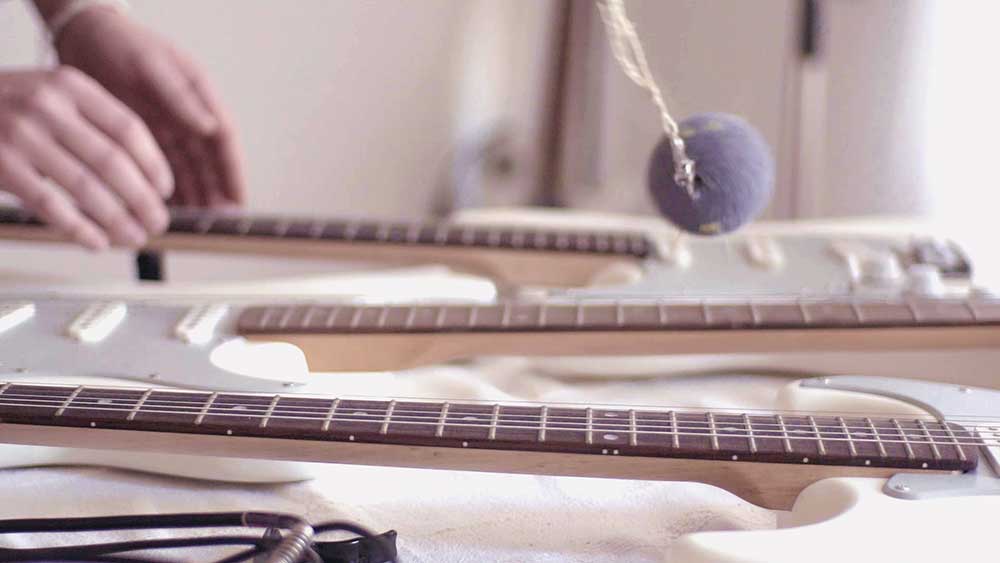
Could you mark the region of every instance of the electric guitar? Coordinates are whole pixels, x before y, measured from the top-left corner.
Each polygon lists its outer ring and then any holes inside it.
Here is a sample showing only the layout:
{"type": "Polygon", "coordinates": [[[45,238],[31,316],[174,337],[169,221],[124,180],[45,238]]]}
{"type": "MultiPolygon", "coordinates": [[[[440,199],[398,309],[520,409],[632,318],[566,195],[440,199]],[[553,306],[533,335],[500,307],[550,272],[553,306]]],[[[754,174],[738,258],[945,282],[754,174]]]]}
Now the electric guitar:
{"type": "Polygon", "coordinates": [[[505,302],[487,304],[355,305],[312,303],[263,304],[177,303],[150,299],[95,302],[87,298],[8,295],[0,303],[0,377],[21,379],[40,373],[76,377],[107,377],[193,389],[226,391],[293,392],[326,372],[397,370],[481,356],[590,356],[714,357],[716,369],[732,356],[733,369],[746,369],[745,356],[755,353],[767,367],[818,373],[872,373],[1000,388],[994,365],[1000,349],[1000,299],[981,297],[957,299],[894,298],[711,300],[660,300],[505,302]]]}
{"type": "MultiPolygon", "coordinates": [[[[402,265],[434,263],[491,279],[507,296],[524,287],[547,287],[551,295],[581,298],[738,297],[774,295],[834,296],[915,293],[928,296],[945,296],[970,290],[972,264],[959,246],[927,237],[825,236],[804,234],[763,235],[753,234],[714,238],[678,237],[660,222],[637,229],[592,229],[583,218],[562,226],[512,225],[461,222],[415,223],[369,220],[336,220],[262,216],[232,212],[224,213],[193,209],[174,209],[167,233],[149,242],[149,249],[244,253],[362,261],[402,265]]],[[[59,235],[19,208],[0,208],[0,239],[61,242],[59,235]]]]}
{"type": "Polygon", "coordinates": [[[1000,508],[996,431],[1000,392],[917,381],[847,376],[806,380],[796,385],[804,393],[857,392],[902,400],[926,410],[931,416],[893,416],[794,409],[769,413],[591,405],[515,404],[211,392],[18,382],[0,383],[0,441],[13,444],[204,455],[428,468],[702,482],[723,488],[763,507],[792,510],[788,528],[761,532],[715,532],[691,534],[677,541],[671,561],[801,561],[841,561],[860,556],[912,561],[936,560],[960,549],[972,554],[992,549],[991,519],[982,516],[1000,508]]]}

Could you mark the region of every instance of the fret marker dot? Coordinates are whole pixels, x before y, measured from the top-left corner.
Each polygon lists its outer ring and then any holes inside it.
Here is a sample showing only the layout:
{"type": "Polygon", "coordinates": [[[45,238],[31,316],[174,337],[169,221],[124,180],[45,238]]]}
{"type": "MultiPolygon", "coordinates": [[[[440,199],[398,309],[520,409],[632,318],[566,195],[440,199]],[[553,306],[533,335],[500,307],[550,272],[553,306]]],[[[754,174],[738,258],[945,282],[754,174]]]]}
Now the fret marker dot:
{"type": "Polygon", "coordinates": [[[616,449],[612,451],[613,455],[619,455],[619,451],[620,450],[616,449]]]}
{"type": "Polygon", "coordinates": [[[227,429],[226,434],[228,435],[232,435],[233,433],[234,432],[230,429],[227,429]]]}
{"type": "Polygon", "coordinates": [[[468,447],[468,443],[467,441],[463,441],[462,443],[462,447],[468,447]]]}
{"type": "Polygon", "coordinates": [[[928,463],[925,462],[921,464],[923,469],[927,469],[928,467],[928,463]]]}
{"type": "Polygon", "coordinates": [[[461,419],[469,421],[474,421],[478,420],[477,417],[473,416],[469,415],[471,416],[466,416],[461,419]]]}
{"type": "Polygon", "coordinates": [[[355,436],[353,435],[349,435],[348,439],[350,440],[348,441],[353,441],[355,440],[355,436]]]}
{"type": "Polygon", "coordinates": [[[739,459],[737,455],[734,455],[731,457],[732,461],[737,461],[739,459]]]}
{"type": "Polygon", "coordinates": [[[97,423],[96,425],[96,422],[91,421],[93,422],[90,422],[90,426],[92,427],[96,427],[97,423]]]}
{"type": "Polygon", "coordinates": [[[803,463],[809,463],[809,459],[808,457],[804,457],[802,460],[803,463]]]}
{"type": "Polygon", "coordinates": [[[869,460],[865,460],[865,464],[866,466],[870,466],[871,465],[871,461],[869,460]]]}
{"type": "Polygon", "coordinates": [[[606,449],[602,449],[602,453],[603,455],[607,455],[608,454],[608,450],[606,449]]]}
{"type": "Polygon", "coordinates": [[[618,440],[619,436],[615,434],[609,434],[611,433],[607,434],[604,434],[603,437],[605,440],[614,441],[618,440]]]}
{"type": "Polygon", "coordinates": [[[111,404],[113,400],[106,398],[102,398],[97,400],[97,404],[105,405],[107,404],[111,404]]]}
{"type": "Polygon", "coordinates": [[[612,418],[617,416],[617,414],[613,412],[605,412],[604,415],[606,417],[612,418]]]}
{"type": "Polygon", "coordinates": [[[367,412],[363,411],[356,411],[352,414],[359,416],[367,416],[368,414],[367,412]]]}

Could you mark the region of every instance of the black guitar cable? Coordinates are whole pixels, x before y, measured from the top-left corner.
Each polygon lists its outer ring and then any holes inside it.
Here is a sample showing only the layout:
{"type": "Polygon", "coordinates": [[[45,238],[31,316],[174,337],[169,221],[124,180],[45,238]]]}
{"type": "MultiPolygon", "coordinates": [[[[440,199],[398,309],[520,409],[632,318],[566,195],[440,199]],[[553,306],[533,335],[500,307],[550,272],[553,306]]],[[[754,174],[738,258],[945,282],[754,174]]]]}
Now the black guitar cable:
{"type": "Polygon", "coordinates": [[[67,518],[22,519],[0,520],[0,534],[21,533],[55,533],[144,529],[238,527],[265,528],[263,536],[229,535],[128,541],[43,548],[0,548],[0,562],[39,561],[60,562],[79,561],[117,563],[166,563],[173,560],[121,555],[126,552],[219,546],[251,546],[240,552],[221,559],[216,563],[236,563],[252,559],[256,563],[397,563],[397,554],[395,544],[396,533],[392,531],[377,535],[357,524],[341,521],[324,522],[313,527],[304,519],[291,514],[256,512],[230,512],[226,513],[193,513],[67,518]],[[344,531],[355,534],[357,538],[339,541],[315,541],[315,535],[335,531],[344,531]]]}

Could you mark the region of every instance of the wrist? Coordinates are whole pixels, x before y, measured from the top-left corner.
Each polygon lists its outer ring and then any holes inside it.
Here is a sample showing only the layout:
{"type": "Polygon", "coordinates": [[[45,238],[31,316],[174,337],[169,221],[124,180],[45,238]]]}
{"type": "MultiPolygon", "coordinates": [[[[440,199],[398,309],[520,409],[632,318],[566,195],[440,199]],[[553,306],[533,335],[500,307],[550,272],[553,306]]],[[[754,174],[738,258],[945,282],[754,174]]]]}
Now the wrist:
{"type": "Polygon", "coordinates": [[[112,12],[121,14],[128,10],[129,6],[126,0],[36,0],[36,5],[47,27],[50,40],[55,45],[63,33],[71,24],[80,19],[85,19],[93,14],[112,12]]]}

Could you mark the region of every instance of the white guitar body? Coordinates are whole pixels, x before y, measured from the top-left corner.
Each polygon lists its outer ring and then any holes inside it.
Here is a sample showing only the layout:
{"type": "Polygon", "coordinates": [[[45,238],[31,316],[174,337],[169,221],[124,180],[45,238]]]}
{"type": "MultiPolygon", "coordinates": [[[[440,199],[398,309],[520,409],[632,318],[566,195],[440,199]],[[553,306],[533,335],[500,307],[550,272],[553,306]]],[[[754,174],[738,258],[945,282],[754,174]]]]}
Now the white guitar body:
{"type": "MultiPolygon", "coordinates": [[[[1000,497],[995,490],[969,490],[914,500],[887,495],[885,479],[836,478],[820,480],[802,491],[790,513],[779,515],[778,530],[692,533],[681,537],[673,544],[669,560],[687,563],[729,562],[733,563],[834,562],[857,560],[912,561],[939,561],[959,553],[988,553],[995,548],[992,515],[1000,513],[1000,497]]],[[[99,465],[199,479],[239,482],[287,482],[308,479],[315,464],[179,455],[154,455],[143,453],[0,445],[0,468],[48,465],[99,465]]],[[[779,396],[777,406],[782,410],[857,412],[924,413],[920,408],[883,397],[823,389],[804,388],[797,382],[791,382],[779,396]]],[[[952,390],[958,387],[909,381],[919,389],[952,390]]],[[[882,379],[889,386],[895,385],[894,380],[882,379]]],[[[66,383],[66,378],[55,378],[59,383],[66,383]]],[[[104,381],[121,386],[121,381],[104,381]]],[[[91,378],[85,383],[101,383],[91,378]]],[[[950,475],[933,475],[945,479],[950,475]]]]}
{"type": "Polygon", "coordinates": [[[797,563],[805,561],[812,563],[859,561],[939,562],[951,560],[961,555],[984,555],[996,551],[995,515],[1000,514],[1000,496],[966,496],[920,500],[906,500],[888,496],[882,491],[886,480],[834,478],[817,482],[800,494],[791,513],[779,520],[780,528],[775,530],[744,532],[706,532],[682,536],[673,546],[670,561],[685,563],[797,563]]]}

